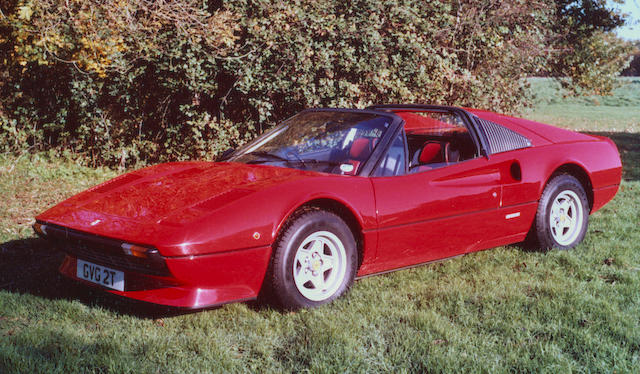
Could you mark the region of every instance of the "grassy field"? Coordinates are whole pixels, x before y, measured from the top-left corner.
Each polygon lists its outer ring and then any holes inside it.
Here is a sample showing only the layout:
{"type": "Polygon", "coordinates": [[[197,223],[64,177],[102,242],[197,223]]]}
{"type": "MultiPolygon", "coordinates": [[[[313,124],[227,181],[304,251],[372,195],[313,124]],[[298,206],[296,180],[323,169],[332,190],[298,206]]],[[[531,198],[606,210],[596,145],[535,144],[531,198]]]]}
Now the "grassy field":
{"type": "Polygon", "coordinates": [[[0,310],[0,373],[99,373],[264,372],[536,372],[556,373],[579,372],[638,372],[640,363],[640,125],[640,80],[636,79],[607,98],[567,99],[553,90],[548,80],[533,80],[539,100],[527,117],[610,136],[617,142],[623,157],[625,182],[615,200],[593,216],[586,240],[573,251],[533,252],[518,246],[502,247],[423,267],[360,280],[346,297],[319,309],[285,313],[251,303],[231,305],[190,314],[128,302],[62,279],[55,271],[62,257],[51,251],[29,230],[33,215],[65,197],[115,175],[112,170],[83,168],[65,160],[50,160],[40,156],[0,157],[0,310]]]}
{"type": "Polygon", "coordinates": [[[536,95],[533,108],[523,114],[534,120],[580,131],[603,131],[640,133],[640,77],[627,77],[619,79],[622,85],[614,91],[613,95],[607,96],[566,97],[566,92],[561,89],[559,84],[546,78],[530,78],[532,90],[536,95]]]}

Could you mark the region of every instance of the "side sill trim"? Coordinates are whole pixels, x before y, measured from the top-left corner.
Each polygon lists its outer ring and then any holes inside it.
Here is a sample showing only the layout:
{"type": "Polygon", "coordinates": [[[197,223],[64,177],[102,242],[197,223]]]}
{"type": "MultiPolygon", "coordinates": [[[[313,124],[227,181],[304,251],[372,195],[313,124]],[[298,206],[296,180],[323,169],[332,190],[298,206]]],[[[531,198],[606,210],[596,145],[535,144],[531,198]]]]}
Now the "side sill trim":
{"type": "Polygon", "coordinates": [[[456,255],[439,259],[424,262],[393,269],[387,270],[382,271],[355,277],[355,281],[373,276],[381,275],[389,273],[398,271],[405,270],[429,264],[442,262],[448,260],[464,256],[467,254],[465,253],[456,255]]]}

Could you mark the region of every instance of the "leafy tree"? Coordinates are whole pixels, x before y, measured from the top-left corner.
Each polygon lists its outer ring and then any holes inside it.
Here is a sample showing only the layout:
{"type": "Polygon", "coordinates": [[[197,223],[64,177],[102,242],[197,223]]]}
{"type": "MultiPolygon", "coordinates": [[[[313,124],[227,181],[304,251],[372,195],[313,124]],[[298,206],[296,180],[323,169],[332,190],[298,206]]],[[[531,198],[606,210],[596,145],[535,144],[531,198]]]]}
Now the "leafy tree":
{"type": "Polygon", "coordinates": [[[577,92],[600,94],[605,94],[615,88],[615,79],[628,62],[630,51],[630,45],[621,41],[611,33],[615,28],[624,25],[623,17],[608,8],[606,0],[562,0],[556,2],[556,14],[552,26],[553,30],[551,44],[558,53],[552,54],[546,67],[550,75],[559,78],[565,87],[577,92]]]}
{"type": "Polygon", "coordinates": [[[527,82],[523,78],[535,71],[561,78],[576,90],[607,93],[625,62],[629,47],[609,33],[623,18],[609,10],[603,0],[580,1],[464,0],[450,1],[394,0],[315,1],[233,0],[0,0],[0,149],[20,150],[30,146],[69,150],[96,164],[124,165],[139,162],[213,157],[228,147],[240,144],[269,126],[303,108],[324,106],[363,107],[373,103],[424,102],[480,107],[507,112],[514,112],[527,103],[527,82]]]}

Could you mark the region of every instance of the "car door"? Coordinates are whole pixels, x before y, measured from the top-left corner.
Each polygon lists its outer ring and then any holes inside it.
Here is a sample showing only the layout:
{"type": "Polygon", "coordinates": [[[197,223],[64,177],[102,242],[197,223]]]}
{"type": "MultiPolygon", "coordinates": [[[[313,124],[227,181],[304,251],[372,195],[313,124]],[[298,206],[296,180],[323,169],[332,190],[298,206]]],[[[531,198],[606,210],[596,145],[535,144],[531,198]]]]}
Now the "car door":
{"type": "MultiPolygon", "coordinates": [[[[484,242],[489,242],[503,236],[500,228],[501,220],[498,210],[500,204],[504,166],[476,152],[474,157],[446,164],[438,163],[437,167],[400,173],[378,172],[371,179],[375,194],[378,225],[378,246],[376,262],[379,271],[408,266],[462,254],[484,242]]],[[[399,147],[390,147],[390,153],[397,154],[399,147]]],[[[411,155],[406,155],[406,163],[410,164],[411,155]]],[[[404,136],[406,144],[406,135],[403,130],[398,136],[404,136]]],[[[385,165],[386,159],[384,157],[380,165],[385,165]]],[[[410,151],[405,147],[405,153],[410,151]]]]}
{"type": "Polygon", "coordinates": [[[385,264],[384,268],[396,268],[430,261],[462,254],[478,243],[500,237],[498,209],[500,198],[500,172],[487,158],[480,158],[444,168],[400,176],[372,178],[375,193],[378,224],[378,247],[376,263],[385,264]]]}

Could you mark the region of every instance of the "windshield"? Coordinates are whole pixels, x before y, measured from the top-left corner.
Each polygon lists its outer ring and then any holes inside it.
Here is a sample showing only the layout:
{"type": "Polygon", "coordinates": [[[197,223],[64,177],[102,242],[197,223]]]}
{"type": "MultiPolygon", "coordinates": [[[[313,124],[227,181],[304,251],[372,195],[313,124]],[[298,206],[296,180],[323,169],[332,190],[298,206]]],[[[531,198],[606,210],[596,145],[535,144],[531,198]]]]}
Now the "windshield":
{"type": "Polygon", "coordinates": [[[360,169],[368,159],[391,123],[391,118],[375,114],[356,112],[324,111],[306,111],[292,117],[234,153],[228,161],[241,162],[249,164],[268,164],[293,168],[347,175],[356,175],[360,169]]]}

